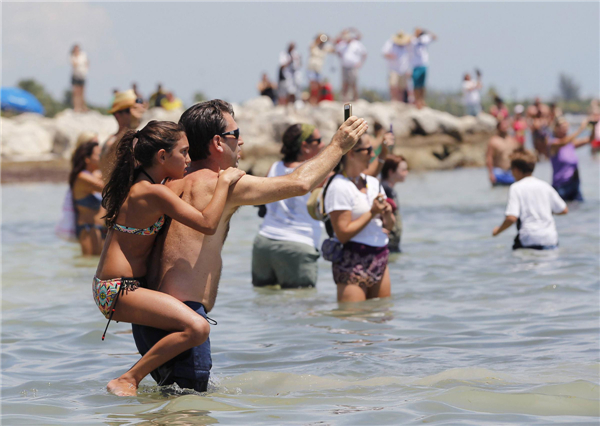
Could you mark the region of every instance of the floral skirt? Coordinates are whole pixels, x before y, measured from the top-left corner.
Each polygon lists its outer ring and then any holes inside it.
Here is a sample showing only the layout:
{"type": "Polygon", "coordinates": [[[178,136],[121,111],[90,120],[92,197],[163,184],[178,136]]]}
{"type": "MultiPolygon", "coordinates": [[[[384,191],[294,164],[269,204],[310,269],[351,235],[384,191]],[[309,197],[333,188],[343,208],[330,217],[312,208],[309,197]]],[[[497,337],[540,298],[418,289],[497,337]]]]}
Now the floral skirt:
{"type": "Polygon", "coordinates": [[[387,246],[379,247],[375,247],[353,242],[344,243],[342,259],[338,262],[333,262],[332,267],[333,277],[336,284],[358,285],[365,290],[370,287],[381,282],[388,263],[389,253],[387,246]]]}

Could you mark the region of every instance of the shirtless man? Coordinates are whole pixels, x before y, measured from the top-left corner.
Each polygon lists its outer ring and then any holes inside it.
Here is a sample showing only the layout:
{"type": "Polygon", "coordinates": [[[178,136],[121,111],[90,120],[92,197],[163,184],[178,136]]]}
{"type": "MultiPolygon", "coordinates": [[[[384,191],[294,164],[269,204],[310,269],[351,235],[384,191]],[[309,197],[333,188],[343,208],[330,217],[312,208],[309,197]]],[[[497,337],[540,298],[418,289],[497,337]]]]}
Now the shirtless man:
{"type": "Polygon", "coordinates": [[[548,158],[548,139],[551,133],[550,128],[552,124],[551,119],[551,110],[546,104],[542,103],[539,97],[536,97],[534,103],[527,108],[527,116],[530,124],[530,128],[532,136],[533,144],[539,159],[544,158],[548,158]]]}
{"type": "MultiPolygon", "coordinates": [[[[168,231],[158,238],[148,273],[148,282],[157,289],[173,296],[182,301],[204,317],[214,308],[222,266],[221,250],[228,234],[230,218],[240,206],[266,204],[292,197],[304,195],[321,183],[340,160],[343,154],[350,150],[368,127],[363,119],[350,117],[339,129],[328,146],[317,156],[306,162],[289,175],[267,178],[246,175],[231,187],[222,219],[215,234],[210,236],[193,231],[177,222],[171,222],[168,231]]],[[[217,182],[219,170],[237,166],[243,141],[236,123],[231,105],[220,100],[213,100],[193,105],[181,116],[180,123],[184,126],[190,145],[189,153],[192,160],[185,178],[167,184],[171,189],[194,207],[201,210],[210,202],[217,182]]],[[[182,354],[152,373],[159,386],[177,383],[180,387],[206,391],[212,362],[210,355],[210,340],[182,354]]],[[[138,349],[142,355],[163,335],[161,330],[133,325],[133,331],[138,349]]]]}
{"type": "Polygon", "coordinates": [[[510,167],[511,163],[510,156],[513,151],[521,146],[516,139],[508,135],[509,125],[509,121],[505,118],[498,121],[497,128],[497,134],[489,140],[486,156],[486,165],[488,169],[489,181],[494,185],[510,185],[515,182],[510,167]]]}

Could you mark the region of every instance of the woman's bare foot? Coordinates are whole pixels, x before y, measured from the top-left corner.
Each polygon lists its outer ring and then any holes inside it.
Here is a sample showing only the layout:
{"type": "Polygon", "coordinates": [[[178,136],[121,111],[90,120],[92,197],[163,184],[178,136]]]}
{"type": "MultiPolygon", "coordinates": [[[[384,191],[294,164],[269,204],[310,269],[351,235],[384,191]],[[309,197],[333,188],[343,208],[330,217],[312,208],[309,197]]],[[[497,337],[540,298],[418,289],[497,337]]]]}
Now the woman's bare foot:
{"type": "Polygon", "coordinates": [[[130,381],[126,379],[122,378],[118,378],[110,381],[107,386],[107,390],[112,393],[118,396],[137,396],[137,387],[134,380],[130,381]]]}

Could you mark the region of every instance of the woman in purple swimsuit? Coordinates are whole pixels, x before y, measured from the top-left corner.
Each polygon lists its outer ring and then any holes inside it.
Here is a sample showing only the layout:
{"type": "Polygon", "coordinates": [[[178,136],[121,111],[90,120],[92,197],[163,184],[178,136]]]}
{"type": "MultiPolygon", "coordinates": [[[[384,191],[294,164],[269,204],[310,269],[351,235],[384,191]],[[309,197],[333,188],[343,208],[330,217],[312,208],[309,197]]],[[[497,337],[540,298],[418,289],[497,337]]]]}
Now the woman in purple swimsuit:
{"type": "Polygon", "coordinates": [[[578,130],[570,135],[568,135],[569,124],[567,120],[562,117],[558,119],[554,129],[554,138],[550,139],[549,150],[553,171],[553,176],[552,185],[565,201],[584,201],[580,189],[580,182],[578,168],[578,161],[576,149],[593,141],[593,134],[587,138],[576,138],[586,128],[589,122],[587,118],[582,122],[578,130]]]}

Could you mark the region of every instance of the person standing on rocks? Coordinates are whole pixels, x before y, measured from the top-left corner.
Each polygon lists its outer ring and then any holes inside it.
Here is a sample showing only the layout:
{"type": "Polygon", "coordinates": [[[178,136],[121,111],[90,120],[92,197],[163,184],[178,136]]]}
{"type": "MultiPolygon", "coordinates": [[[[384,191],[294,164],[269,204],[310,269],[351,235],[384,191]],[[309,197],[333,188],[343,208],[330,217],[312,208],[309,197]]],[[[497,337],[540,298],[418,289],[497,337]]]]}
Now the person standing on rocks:
{"type": "Polygon", "coordinates": [[[279,104],[286,105],[289,103],[294,103],[298,98],[301,62],[301,57],[295,47],[295,43],[291,42],[289,45],[287,51],[280,53],[279,62],[279,81],[278,85],[279,97],[279,104]]]}
{"type": "Polygon", "coordinates": [[[342,69],[342,98],[345,102],[351,100],[356,101],[358,98],[358,72],[366,60],[367,54],[365,46],[360,42],[361,34],[357,29],[352,28],[343,30],[336,40],[336,51],[340,58],[342,69]],[[349,96],[349,92],[352,92],[352,96],[349,96]]]}
{"type": "Polygon", "coordinates": [[[463,97],[463,102],[465,106],[467,114],[473,116],[477,116],[481,111],[481,97],[480,92],[482,87],[481,80],[481,76],[479,72],[477,72],[477,80],[473,81],[470,74],[466,73],[464,76],[464,80],[462,85],[463,97]]]}
{"type": "MultiPolygon", "coordinates": [[[[150,286],[175,297],[203,316],[214,308],[222,267],[235,269],[235,265],[223,265],[221,255],[222,248],[228,233],[232,215],[243,205],[258,205],[276,202],[283,199],[305,195],[323,181],[345,153],[349,151],[368,128],[366,121],[353,116],[342,124],[330,143],[320,154],[305,162],[290,173],[282,176],[265,178],[247,175],[243,176],[229,193],[225,210],[215,235],[205,235],[182,226],[173,220],[159,238],[153,252],[147,277],[150,286]]],[[[186,177],[166,184],[195,208],[204,208],[212,198],[220,169],[237,167],[243,143],[232,106],[221,100],[211,100],[194,105],[184,112],[180,120],[185,129],[189,141],[191,162],[186,177]]],[[[206,391],[212,365],[209,340],[151,373],[160,385],[177,384],[182,387],[206,391]]],[[[164,334],[161,330],[133,325],[133,332],[138,349],[143,356],[164,334]]]]}
{"type": "Polygon", "coordinates": [[[510,185],[515,182],[511,170],[510,155],[521,146],[513,137],[508,135],[509,123],[507,119],[501,119],[497,124],[497,134],[489,140],[486,156],[486,164],[488,171],[489,180],[493,186],[500,185],[510,185]]]}
{"type": "Polygon", "coordinates": [[[390,99],[407,103],[409,98],[408,85],[408,81],[412,72],[411,68],[410,47],[411,37],[402,31],[400,31],[385,42],[382,50],[383,56],[388,60],[389,76],[390,99]]]}
{"type": "Polygon", "coordinates": [[[72,96],[73,108],[75,112],[83,112],[87,111],[84,95],[85,80],[89,69],[89,62],[86,53],[81,50],[79,45],[77,44],[72,47],[70,59],[72,67],[72,96]]]}
{"type": "Polygon", "coordinates": [[[123,92],[117,92],[114,97],[113,103],[109,113],[113,114],[119,126],[117,133],[111,136],[104,144],[101,151],[100,168],[103,178],[107,181],[110,177],[114,166],[116,146],[118,142],[128,130],[134,130],[140,125],[142,117],[147,107],[143,104],[143,100],[138,99],[134,91],[131,89],[123,92]]]}
{"type": "Polygon", "coordinates": [[[319,97],[321,89],[322,78],[322,70],[326,57],[328,53],[332,53],[336,50],[328,41],[328,36],[324,34],[319,34],[312,43],[310,47],[310,54],[307,69],[307,73],[309,81],[309,89],[310,93],[309,102],[313,105],[317,105],[319,101],[319,97]]]}
{"type": "Polygon", "coordinates": [[[412,48],[412,74],[415,102],[416,108],[422,108],[425,104],[425,94],[426,78],[429,61],[428,45],[437,39],[437,35],[420,28],[416,28],[415,31],[414,36],[411,42],[412,48]]]}

